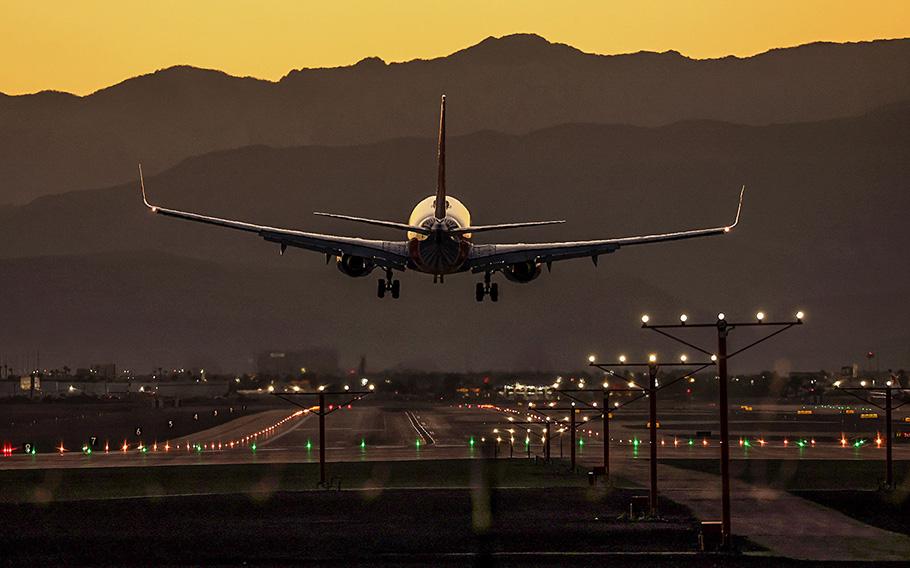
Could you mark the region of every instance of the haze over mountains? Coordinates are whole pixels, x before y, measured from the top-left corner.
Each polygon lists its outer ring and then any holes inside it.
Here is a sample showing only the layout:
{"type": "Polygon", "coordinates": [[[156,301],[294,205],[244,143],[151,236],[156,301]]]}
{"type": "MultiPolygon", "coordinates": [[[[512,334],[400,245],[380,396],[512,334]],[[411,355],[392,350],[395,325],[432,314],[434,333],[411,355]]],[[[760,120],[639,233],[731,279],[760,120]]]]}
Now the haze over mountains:
{"type": "Polygon", "coordinates": [[[128,80],[83,98],[54,91],[0,99],[0,203],[23,203],[39,196],[120,183],[133,178],[136,162],[141,160],[151,174],[193,155],[256,144],[276,146],[361,144],[399,137],[434,135],[437,96],[444,91],[449,95],[452,134],[487,130],[517,134],[565,123],[616,123],[651,126],[691,119],[710,119],[746,124],[760,124],[818,120],[859,114],[883,105],[910,98],[910,40],[893,40],[848,44],[821,43],[770,51],[753,57],[693,60],[674,52],[600,56],[528,34],[489,39],[446,57],[392,64],[370,57],[350,67],[297,70],[276,83],[188,67],[175,67],[128,80]]]}
{"type": "MultiPolygon", "coordinates": [[[[203,72],[214,81],[204,88],[191,81],[167,96],[135,85],[179,76],[162,72],[111,88],[148,95],[143,104],[159,107],[160,134],[181,121],[187,125],[181,152],[215,143],[239,147],[191,157],[145,180],[152,200],[164,205],[286,227],[387,238],[404,238],[394,231],[313,217],[316,210],[400,220],[434,188],[436,103],[440,88],[449,87],[451,136],[448,146],[448,186],[481,223],[566,218],[567,225],[491,235],[497,240],[526,241],[618,236],[727,223],[733,215],[739,185],[748,184],[742,225],[726,237],[623,250],[601,258],[598,269],[585,259],[558,264],[528,286],[503,282],[499,304],[473,302],[473,275],[452,276],[442,286],[414,273],[403,273],[401,300],[375,299],[375,279],[346,278],[319,255],[295,250],[280,258],[275,247],[249,235],[152,216],[140,204],[132,157],[73,158],[58,148],[45,153],[82,163],[85,175],[130,178],[128,183],[41,197],[25,205],[0,207],[0,296],[3,300],[0,352],[17,354],[40,348],[48,365],[112,360],[136,369],[198,363],[243,371],[255,350],[333,344],[351,364],[363,353],[374,367],[408,366],[442,370],[581,368],[588,353],[657,352],[674,357],[679,349],[638,329],[638,316],[646,310],[656,319],[673,320],[681,310],[705,319],[720,310],[747,317],[760,308],[783,317],[798,307],[808,311],[807,326],[737,362],[737,370],[831,368],[859,360],[870,349],[881,353],[883,367],[910,367],[908,234],[910,123],[907,41],[807,46],[740,60],[694,62],[669,53],[601,58],[522,36],[492,41],[440,60],[385,66],[373,61],[346,69],[301,72],[275,84],[203,72]],[[299,94],[304,121],[287,125],[285,145],[299,144],[289,131],[322,135],[321,145],[245,146],[250,127],[274,133],[268,108],[256,119],[234,108],[240,119],[219,128],[215,109],[238,88],[274,92],[298,80],[310,82],[299,94]],[[641,83],[661,60],[668,68],[698,67],[705,98],[736,69],[765,67],[741,101],[668,96],[681,80],[669,70],[653,76],[665,88],[643,100],[641,83]],[[586,64],[590,85],[613,85],[603,96],[626,105],[579,102],[596,88],[552,80],[586,64]],[[550,71],[526,99],[511,88],[529,67],[550,71]],[[403,77],[423,69],[427,92],[407,91],[403,77]],[[805,74],[768,72],[782,60],[802,60],[805,74]],[[624,108],[629,122],[652,124],[695,118],[656,127],[606,124],[624,108]],[[472,91],[454,79],[485,75],[486,88],[472,91]],[[770,105],[773,85],[793,98],[770,105]],[[121,159],[129,161],[123,174],[115,172],[121,159]],[[354,114],[331,114],[334,104],[354,114]],[[324,98],[331,85],[339,100],[324,98]],[[362,118],[369,128],[352,128],[362,118]]],[[[149,126],[85,116],[56,130],[52,122],[35,124],[61,139],[108,128],[107,144],[124,135],[121,152],[135,152],[137,140],[114,131],[149,126]]],[[[149,136],[141,144],[163,164],[184,157],[164,137],[149,136]]]]}

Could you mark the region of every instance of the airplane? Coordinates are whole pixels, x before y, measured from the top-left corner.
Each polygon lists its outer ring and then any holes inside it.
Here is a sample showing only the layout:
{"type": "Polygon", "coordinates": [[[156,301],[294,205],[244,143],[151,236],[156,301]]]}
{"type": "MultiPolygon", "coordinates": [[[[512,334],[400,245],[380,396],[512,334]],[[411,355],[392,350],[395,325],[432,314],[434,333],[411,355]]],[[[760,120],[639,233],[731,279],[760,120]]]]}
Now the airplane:
{"type": "Polygon", "coordinates": [[[740,219],[745,185],[741,190],[735,218],[732,224],[718,227],[620,238],[567,242],[492,244],[474,244],[473,235],[484,232],[564,223],[564,220],[522,222],[486,225],[471,225],[471,214],[462,202],[447,193],[445,172],[446,96],[441,96],[438,138],[436,193],[422,200],[413,208],[407,223],[401,223],[339,214],[316,212],[315,215],[407,231],[407,240],[377,240],[315,233],[260,225],[160,207],[149,202],[139,164],[140,187],[144,204],[156,214],[255,233],[266,241],[278,244],[280,254],[293,247],[324,253],[328,264],[334,257],[338,269],[349,277],[366,277],[375,269],[383,270],[386,277],[378,279],[377,296],[382,299],[388,291],[393,299],[400,297],[400,281],[394,278],[394,271],[412,270],[434,275],[434,282],[443,282],[445,276],[465,272],[483,275],[483,281],[476,284],[475,299],[481,303],[487,295],[493,303],[499,300],[499,285],[491,280],[498,271],[510,282],[528,283],[540,276],[544,264],[550,271],[553,262],[590,256],[596,267],[599,255],[612,253],[622,247],[726,234],[736,227],[740,219]]]}

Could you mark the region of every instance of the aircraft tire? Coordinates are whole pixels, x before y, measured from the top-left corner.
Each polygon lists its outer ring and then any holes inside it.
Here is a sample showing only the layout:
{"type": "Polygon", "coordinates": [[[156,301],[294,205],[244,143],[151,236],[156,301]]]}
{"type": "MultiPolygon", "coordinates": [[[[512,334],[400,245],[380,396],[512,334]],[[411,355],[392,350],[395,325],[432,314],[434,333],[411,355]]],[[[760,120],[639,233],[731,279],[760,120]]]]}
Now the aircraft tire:
{"type": "Polygon", "coordinates": [[[384,298],[386,290],[386,285],[385,280],[381,279],[378,280],[377,292],[377,296],[380,298],[384,298]]]}
{"type": "Polygon", "coordinates": [[[492,302],[498,302],[499,296],[498,283],[492,283],[490,286],[490,290],[489,294],[492,302]]]}
{"type": "Polygon", "coordinates": [[[477,283],[475,289],[475,297],[477,302],[482,302],[485,296],[485,292],[483,283],[477,283]]]}
{"type": "Polygon", "coordinates": [[[391,294],[393,299],[398,299],[400,295],[400,281],[396,279],[392,281],[391,288],[391,294]]]}

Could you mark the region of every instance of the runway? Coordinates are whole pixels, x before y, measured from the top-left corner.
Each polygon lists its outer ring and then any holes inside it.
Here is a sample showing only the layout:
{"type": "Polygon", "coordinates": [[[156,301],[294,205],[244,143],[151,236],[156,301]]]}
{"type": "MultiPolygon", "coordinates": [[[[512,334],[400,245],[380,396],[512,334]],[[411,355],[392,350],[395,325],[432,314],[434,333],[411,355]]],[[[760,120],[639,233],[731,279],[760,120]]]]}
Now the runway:
{"type": "MultiPolygon", "coordinates": [[[[325,417],[327,461],[372,461],[438,459],[469,459],[481,457],[544,457],[546,427],[537,415],[529,422],[527,412],[488,404],[470,404],[384,403],[365,401],[336,409],[325,417]]],[[[284,462],[303,463],[319,461],[318,418],[312,412],[289,407],[243,416],[219,426],[173,440],[131,441],[124,447],[119,445],[91,453],[67,450],[26,455],[16,451],[0,457],[0,469],[27,469],[284,462]]],[[[855,432],[843,438],[837,428],[817,431],[821,423],[817,420],[806,433],[794,429],[794,423],[772,424],[771,429],[790,428],[790,432],[745,433],[741,422],[731,425],[731,457],[737,460],[760,459],[795,459],[884,460],[885,444],[875,444],[876,429],[859,436],[855,432]]],[[[697,437],[697,430],[705,428],[706,416],[667,412],[658,436],[658,459],[717,459],[719,451],[716,429],[697,437]]],[[[649,453],[645,414],[628,412],[611,420],[610,460],[617,465],[626,460],[646,460],[649,453]]],[[[576,455],[579,464],[598,465],[603,461],[602,420],[592,414],[591,420],[578,419],[576,455]]],[[[553,413],[550,440],[551,457],[569,459],[571,443],[568,417],[553,413]]],[[[894,460],[910,460],[910,444],[894,443],[894,460]]]]}

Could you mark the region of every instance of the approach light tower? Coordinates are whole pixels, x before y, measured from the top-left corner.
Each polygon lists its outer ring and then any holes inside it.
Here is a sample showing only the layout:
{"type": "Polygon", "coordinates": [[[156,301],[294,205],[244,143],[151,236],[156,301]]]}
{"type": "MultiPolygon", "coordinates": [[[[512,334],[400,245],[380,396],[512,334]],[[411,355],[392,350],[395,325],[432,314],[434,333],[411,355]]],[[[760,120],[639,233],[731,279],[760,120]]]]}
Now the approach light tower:
{"type": "Polygon", "coordinates": [[[651,330],[708,356],[717,363],[719,382],[719,406],[721,437],[722,517],[721,522],[722,548],[730,548],[732,543],[731,533],[729,451],[728,384],[728,360],[733,357],[795,326],[803,324],[804,311],[796,311],[794,320],[767,322],[764,311],[759,311],[751,321],[731,322],[723,312],[718,313],[715,322],[690,323],[688,315],[682,313],[677,324],[666,324],[652,325],[647,314],[641,317],[642,328],[651,330]],[[717,349],[715,353],[673,335],[667,330],[676,330],[685,328],[692,329],[714,328],[717,335],[717,349]],[[773,329],[771,333],[728,354],[727,338],[730,332],[737,328],[762,327],[773,329]]]}

